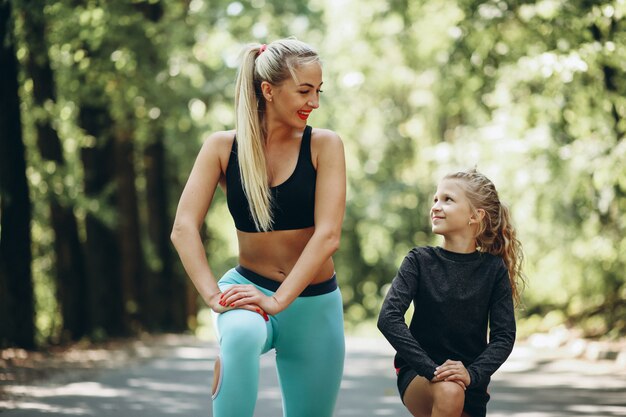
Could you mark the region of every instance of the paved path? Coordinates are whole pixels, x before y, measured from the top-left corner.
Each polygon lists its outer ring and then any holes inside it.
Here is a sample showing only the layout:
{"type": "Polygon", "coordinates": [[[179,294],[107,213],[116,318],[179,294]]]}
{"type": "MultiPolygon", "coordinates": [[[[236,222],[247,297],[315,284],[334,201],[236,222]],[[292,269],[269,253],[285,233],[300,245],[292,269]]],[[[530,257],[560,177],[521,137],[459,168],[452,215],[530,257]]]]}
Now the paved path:
{"type": "MultiPolygon", "coordinates": [[[[175,345],[166,346],[153,356],[121,369],[102,370],[80,381],[67,383],[51,380],[28,386],[9,386],[8,390],[12,397],[9,401],[0,402],[0,414],[4,417],[101,416],[142,417],[210,417],[210,383],[214,359],[217,353],[216,345],[191,338],[183,338],[175,345]]],[[[626,367],[617,365],[614,361],[586,361],[558,358],[559,351],[533,349],[522,345],[517,347],[509,360],[495,376],[491,386],[492,401],[489,406],[489,417],[505,417],[626,416],[626,367]]],[[[400,403],[395,386],[395,377],[391,366],[392,350],[384,340],[348,338],[346,368],[335,416],[386,416],[411,417],[400,403]]],[[[263,356],[261,364],[261,384],[256,417],[281,417],[280,396],[274,369],[272,353],[263,356]]]]}

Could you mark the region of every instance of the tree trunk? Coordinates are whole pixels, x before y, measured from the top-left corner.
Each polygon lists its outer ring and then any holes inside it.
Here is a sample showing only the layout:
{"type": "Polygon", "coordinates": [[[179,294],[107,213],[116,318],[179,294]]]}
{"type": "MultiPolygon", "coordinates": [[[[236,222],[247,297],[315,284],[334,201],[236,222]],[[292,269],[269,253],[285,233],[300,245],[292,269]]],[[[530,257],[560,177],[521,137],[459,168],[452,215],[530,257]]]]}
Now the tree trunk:
{"type": "Polygon", "coordinates": [[[35,331],[34,318],[33,285],[31,273],[31,239],[30,235],[31,205],[26,175],[25,149],[22,138],[19,95],[18,90],[18,67],[14,47],[14,37],[12,33],[10,2],[2,1],[0,5],[0,110],[0,302],[0,345],[5,346],[12,345],[30,349],[34,347],[34,337],[35,331]]]}
{"type": "Polygon", "coordinates": [[[152,302],[153,287],[151,282],[144,279],[143,256],[140,239],[140,230],[138,212],[137,192],[135,184],[136,176],[134,164],[134,147],[131,134],[125,130],[120,130],[115,134],[114,145],[115,175],[118,221],[117,233],[120,250],[122,289],[123,287],[126,308],[133,318],[133,325],[137,324],[136,320],[150,327],[155,318],[143,311],[143,306],[152,302]]]}
{"type": "MultiPolygon", "coordinates": [[[[104,223],[102,216],[90,210],[86,217],[86,237],[85,247],[86,271],[89,278],[88,289],[88,302],[91,333],[96,339],[129,334],[129,323],[124,302],[121,275],[120,252],[117,237],[112,226],[104,223]]],[[[92,200],[96,210],[111,210],[115,205],[113,193],[108,190],[114,180],[114,145],[111,134],[112,121],[105,107],[82,104],[80,111],[80,123],[87,133],[96,138],[96,146],[82,149],[81,154],[84,170],[84,188],[86,197],[92,200]]]]}
{"type": "Polygon", "coordinates": [[[161,136],[157,134],[155,142],[149,145],[145,150],[144,155],[147,185],[148,227],[148,234],[150,242],[158,259],[158,268],[150,270],[149,280],[155,283],[155,303],[151,306],[154,310],[150,313],[159,318],[157,325],[159,330],[174,331],[181,331],[187,329],[187,300],[186,287],[187,283],[183,276],[174,273],[173,262],[173,255],[169,236],[172,222],[168,215],[168,201],[166,190],[165,174],[166,170],[164,145],[161,136]]]}
{"type": "MultiPolygon", "coordinates": [[[[61,307],[64,336],[72,340],[78,340],[86,334],[88,322],[86,279],[84,272],[84,263],[77,225],[72,207],[62,206],[56,195],[51,193],[49,197],[51,224],[55,237],[55,248],[56,262],[55,281],[58,301],[61,307]]],[[[21,11],[24,15],[24,30],[27,45],[29,49],[28,70],[33,83],[33,100],[36,107],[43,108],[47,101],[56,101],[55,85],[45,40],[45,25],[43,11],[32,2],[25,3],[21,11]]],[[[61,142],[50,120],[47,118],[36,122],[37,141],[42,160],[56,163],[56,175],[61,177],[65,174],[63,168],[65,164],[61,142]]],[[[62,178],[57,179],[62,183],[62,178]]]]}

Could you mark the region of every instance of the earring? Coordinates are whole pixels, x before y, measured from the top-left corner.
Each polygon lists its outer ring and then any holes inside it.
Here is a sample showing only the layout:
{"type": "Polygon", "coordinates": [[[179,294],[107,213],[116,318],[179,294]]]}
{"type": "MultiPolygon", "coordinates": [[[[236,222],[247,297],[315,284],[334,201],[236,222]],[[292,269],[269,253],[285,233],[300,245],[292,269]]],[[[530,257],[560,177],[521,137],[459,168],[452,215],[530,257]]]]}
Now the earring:
{"type": "Polygon", "coordinates": [[[468,220],[468,226],[471,226],[471,220],[468,220]]]}

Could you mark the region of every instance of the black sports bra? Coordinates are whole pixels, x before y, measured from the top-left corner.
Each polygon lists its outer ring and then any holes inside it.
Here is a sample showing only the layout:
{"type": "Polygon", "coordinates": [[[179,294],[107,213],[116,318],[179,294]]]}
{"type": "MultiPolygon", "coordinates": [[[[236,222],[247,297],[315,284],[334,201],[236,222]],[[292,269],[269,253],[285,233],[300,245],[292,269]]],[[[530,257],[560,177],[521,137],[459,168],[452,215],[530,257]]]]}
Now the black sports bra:
{"type": "MultiPolygon", "coordinates": [[[[297,163],[294,171],[286,181],[270,189],[272,200],[273,230],[288,230],[308,228],[314,225],[314,209],[316,182],[316,172],[312,162],[310,145],[311,139],[311,126],[306,126],[303,134],[297,163]]],[[[237,150],[237,141],[234,139],[226,173],[227,197],[227,204],[237,229],[244,232],[258,232],[252,218],[249,203],[244,193],[240,174],[237,150]]]]}

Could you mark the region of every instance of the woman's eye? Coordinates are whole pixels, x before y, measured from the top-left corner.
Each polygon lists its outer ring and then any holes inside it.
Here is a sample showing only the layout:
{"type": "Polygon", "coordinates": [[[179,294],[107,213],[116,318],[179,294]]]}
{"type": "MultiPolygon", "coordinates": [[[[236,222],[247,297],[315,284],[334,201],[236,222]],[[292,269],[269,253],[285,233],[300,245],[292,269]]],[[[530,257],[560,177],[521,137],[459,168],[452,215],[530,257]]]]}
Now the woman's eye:
{"type": "Polygon", "coordinates": [[[305,95],[309,93],[309,91],[299,91],[300,94],[305,95]]]}

